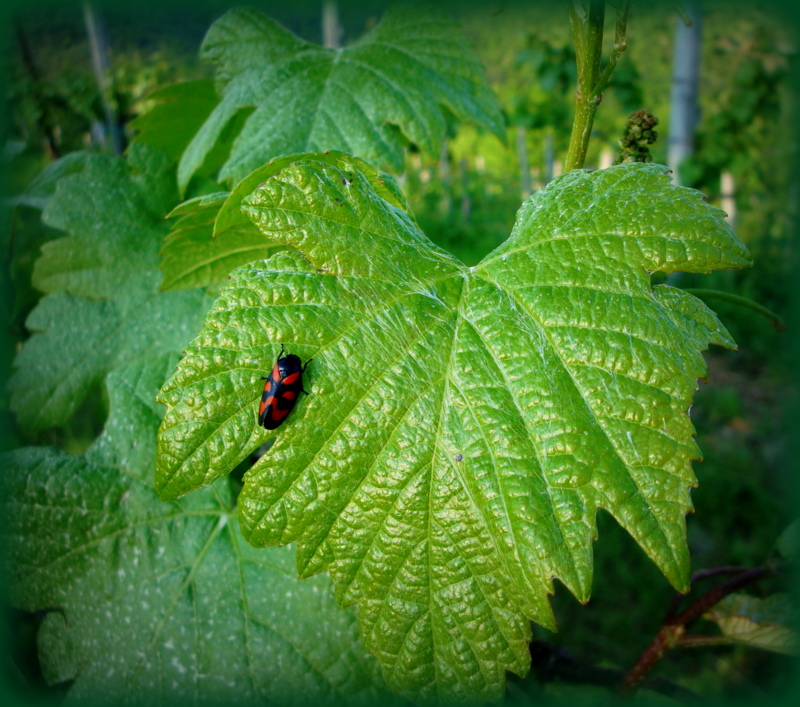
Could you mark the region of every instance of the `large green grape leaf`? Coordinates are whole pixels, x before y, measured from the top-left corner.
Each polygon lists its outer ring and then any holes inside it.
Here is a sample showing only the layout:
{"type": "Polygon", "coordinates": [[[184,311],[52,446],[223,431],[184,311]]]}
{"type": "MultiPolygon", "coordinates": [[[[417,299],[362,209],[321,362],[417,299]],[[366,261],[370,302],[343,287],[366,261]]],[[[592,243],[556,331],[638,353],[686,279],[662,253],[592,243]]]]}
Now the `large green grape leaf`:
{"type": "Polygon", "coordinates": [[[664,166],[631,164],[596,172],[573,171],[525,201],[509,240],[471,269],[432,244],[402,209],[380,197],[356,164],[336,166],[307,157],[261,182],[239,207],[269,239],[294,248],[236,270],[206,318],[204,327],[159,395],[168,408],[159,433],[156,488],[168,500],[213,482],[273,434],[256,425],[262,381],[283,345],[309,363],[302,396],[268,452],[247,474],[239,502],[243,534],[256,546],[298,541],[298,566],[303,577],[329,568],[340,602],[358,605],[361,635],[367,649],[378,657],[389,685],[413,698],[498,698],[506,669],[524,674],[528,666],[529,620],[554,627],[548,596],[557,577],[583,602],[590,597],[596,510],[604,508],[620,522],[677,588],[688,589],[689,561],[685,537],[685,513],[690,510],[691,460],[700,458],[688,412],[699,377],[708,373],[700,352],[710,344],[735,345],[712,311],[696,298],[670,286],[651,287],[650,273],[748,266],[749,256],[718,211],[693,190],[671,185],[664,166]]]}
{"type": "Polygon", "coordinates": [[[202,291],[160,293],[159,248],[167,231],[164,215],[178,199],[173,177],[163,153],[147,146],[133,145],[127,160],[97,155],[84,158],[81,170],[60,178],[43,214],[43,221],[70,234],[44,245],[33,275],[34,286],[46,293],[25,323],[33,334],[16,357],[14,373],[10,379],[11,405],[23,427],[33,432],[66,422],[87,395],[112,370],[142,356],[181,351],[199,325],[208,303],[202,291]]]}
{"type": "Polygon", "coordinates": [[[301,582],[296,574],[293,548],[257,549],[246,543],[240,532],[230,486],[225,479],[185,500],[165,505],[151,488],[156,432],[164,408],[155,403],[155,394],[177,357],[161,356],[132,363],[107,378],[112,411],[105,431],[85,455],[72,456],[50,448],[27,448],[2,457],[3,474],[5,573],[12,602],[26,611],[47,611],[37,637],[43,673],[51,684],[72,680],[65,703],[152,704],[327,704],[331,701],[372,705],[383,689],[376,660],[367,657],[358,640],[356,618],[337,606],[327,576],[301,582]]]}
{"type": "Polygon", "coordinates": [[[244,108],[253,107],[220,173],[221,180],[232,178],[237,181],[271,158],[286,154],[335,149],[353,153],[395,171],[403,170],[403,141],[397,128],[423,150],[436,155],[446,132],[445,107],[461,121],[474,121],[503,137],[503,123],[499,104],[487,84],[481,64],[452,19],[440,11],[419,7],[390,9],[376,27],[356,43],[341,50],[324,48],[305,42],[254,8],[233,8],[211,26],[201,48],[201,57],[216,64],[221,100],[195,136],[180,161],[178,176],[182,191],[228,125],[244,108]]]}

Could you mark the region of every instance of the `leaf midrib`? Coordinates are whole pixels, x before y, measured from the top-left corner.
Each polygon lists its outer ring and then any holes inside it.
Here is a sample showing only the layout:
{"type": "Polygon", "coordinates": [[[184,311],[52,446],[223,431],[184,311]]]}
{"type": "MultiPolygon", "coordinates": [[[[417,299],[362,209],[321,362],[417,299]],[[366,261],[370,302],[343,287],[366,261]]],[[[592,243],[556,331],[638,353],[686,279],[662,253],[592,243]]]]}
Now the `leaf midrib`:
{"type": "MultiPolygon", "coordinates": [[[[547,489],[547,495],[551,513],[555,526],[563,541],[563,546],[568,549],[572,563],[572,571],[577,574],[577,568],[580,564],[576,560],[564,535],[564,528],[558,520],[555,503],[552,496],[552,487],[545,471],[545,467],[542,461],[539,448],[533,442],[535,436],[529,428],[527,417],[524,412],[519,406],[514,388],[508,379],[500,361],[492,356],[498,372],[501,376],[513,402],[518,416],[526,430],[526,434],[537,457],[537,464],[541,478],[547,489]]],[[[491,354],[491,348],[481,333],[470,320],[465,318],[465,322],[469,323],[476,335],[482,342],[486,351],[491,354]]],[[[520,566],[529,582],[531,578],[527,574],[525,563],[520,566]]],[[[504,290],[495,284],[484,280],[488,284],[504,291],[504,290]]]]}
{"type": "MultiPolygon", "coordinates": [[[[548,329],[530,309],[525,302],[518,297],[511,291],[507,290],[497,283],[487,278],[488,282],[509,294],[538,326],[553,352],[558,358],[563,369],[567,374],[572,382],[575,391],[584,402],[585,408],[590,412],[597,428],[603,433],[608,445],[634,485],[640,498],[646,507],[650,509],[650,504],[641,489],[639,482],[628,470],[628,465],[613,441],[611,436],[587,398],[578,382],[575,378],[571,369],[564,360],[559,349],[552,340],[549,335],[548,329]]],[[[662,526],[662,520],[660,516],[654,513],[656,521],[663,543],[668,549],[676,568],[680,565],[668,537],[662,526]]],[[[564,532],[559,523],[559,530],[564,532]]],[[[570,548],[570,556],[572,552],[570,548]]]]}
{"type": "MultiPolygon", "coordinates": [[[[358,321],[354,320],[350,326],[344,329],[335,337],[326,343],[324,347],[319,347],[314,355],[318,355],[332,346],[367,321],[373,320],[397,304],[405,297],[418,295],[423,296],[417,291],[410,292],[401,291],[396,297],[385,302],[384,306],[371,310],[368,316],[358,321]]],[[[175,468],[170,470],[167,479],[160,487],[160,492],[164,491],[180,471],[210,438],[219,431],[221,425],[217,425],[212,430],[211,434],[198,442],[191,453],[183,456],[182,460],[175,468]]],[[[429,287],[438,282],[460,275],[460,273],[449,273],[426,283],[429,287]]],[[[197,380],[204,380],[221,375],[226,375],[228,371],[224,371],[203,377],[197,380]]],[[[227,416],[226,420],[241,412],[243,406],[239,406],[227,416]]],[[[208,473],[204,475],[207,483],[208,473]]],[[[182,389],[188,385],[181,385],[182,389]]],[[[193,379],[192,384],[198,381],[193,379]]],[[[162,435],[164,429],[162,424],[162,435]]]]}
{"type": "MultiPolygon", "coordinates": [[[[377,384],[382,380],[382,375],[395,362],[407,353],[401,350],[396,357],[391,359],[386,367],[376,372],[375,377],[369,387],[366,388],[364,395],[360,398],[354,401],[351,411],[361,403],[368,392],[377,384]]],[[[319,455],[325,448],[327,444],[348,420],[348,415],[344,415],[337,426],[320,446],[318,450],[309,462],[306,464],[305,469],[309,468],[315,461],[319,455]]],[[[336,342],[354,330],[358,326],[354,324],[326,345],[323,350],[329,348],[336,342]]],[[[285,496],[293,489],[302,476],[302,472],[283,493],[281,497],[285,496]]],[[[392,306],[399,303],[406,296],[419,294],[415,292],[413,293],[406,293],[391,302],[392,306]]],[[[389,310],[389,306],[374,310],[376,316],[389,310]]],[[[427,332],[423,332],[414,340],[417,341],[423,338],[427,332]]],[[[371,320],[367,319],[361,322],[362,326],[364,322],[371,320]]],[[[431,387],[436,384],[432,382],[431,387]]]]}

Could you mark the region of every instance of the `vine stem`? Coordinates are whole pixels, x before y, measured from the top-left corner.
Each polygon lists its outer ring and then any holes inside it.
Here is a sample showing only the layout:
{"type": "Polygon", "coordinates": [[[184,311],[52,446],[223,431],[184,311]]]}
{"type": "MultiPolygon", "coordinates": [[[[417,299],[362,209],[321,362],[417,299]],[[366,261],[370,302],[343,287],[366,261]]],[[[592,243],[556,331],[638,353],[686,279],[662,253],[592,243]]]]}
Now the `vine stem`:
{"type": "Polygon", "coordinates": [[[596,113],[602,99],[602,94],[621,55],[627,49],[627,22],[630,0],[624,0],[618,4],[614,47],[605,68],[601,70],[601,61],[605,14],[605,0],[589,0],[588,12],[578,0],[573,0],[569,5],[569,13],[575,48],[577,69],[576,110],[564,172],[583,167],[596,113]]]}
{"type": "Polygon", "coordinates": [[[671,604],[661,628],[658,633],[641,655],[635,664],[625,676],[618,691],[622,694],[632,694],[664,654],[671,649],[678,646],[689,646],[708,645],[714,640],[719,643],[718,637],[698,636],[685,636],[688,627],[722,599],[742,587],[759,580],[773,572],[773,568],[766,566],[755,568],[745,569],[726,567],[719,572],[712,570],[705,570],[701,576],[695,575],[693,581],[721,573],[732,573],[736,575],[727,581],[702,595],[683,612],[677,615],[677,609],[682,596],[678,594],[671,604]]]}

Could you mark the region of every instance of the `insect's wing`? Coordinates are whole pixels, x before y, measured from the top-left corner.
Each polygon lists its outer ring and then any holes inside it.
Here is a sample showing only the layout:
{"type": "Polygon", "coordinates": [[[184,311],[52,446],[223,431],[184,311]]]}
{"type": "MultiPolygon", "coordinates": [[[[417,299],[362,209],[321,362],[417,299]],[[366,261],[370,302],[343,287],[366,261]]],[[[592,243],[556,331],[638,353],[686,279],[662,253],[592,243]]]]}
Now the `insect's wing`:
{"type": "Polygon", "coordinates": [[[259,406],[258,423],[268,429],[275,429],[266,426],[266,421],[268,420],[270,408],[275,405],[275,396],[280,387],[280,372],[278,364],[276,363],[269,377],[266,381],[259,406]]]}
{"type": "Polygon", "coordinates": [[[284,421],[293,408],[302,389],[302,370],[297,370],[282,378],[279,384],[272,393],[273,404],[265,410],[263,426],[269,429],[275,429],[284,421]]]}
{"type": "Polygon", "coordinates": [[[261,400],[258,419],[259,425],[269,430],[275,429],[281,425],[294,407],[300,392],[304,392],[303,387],[302,376],[305,366],[301,367],[299,358],[286,357],[277,361],[265,385],[261,400]],[[291,371],[287,375],[287,369],[291,371]]]}

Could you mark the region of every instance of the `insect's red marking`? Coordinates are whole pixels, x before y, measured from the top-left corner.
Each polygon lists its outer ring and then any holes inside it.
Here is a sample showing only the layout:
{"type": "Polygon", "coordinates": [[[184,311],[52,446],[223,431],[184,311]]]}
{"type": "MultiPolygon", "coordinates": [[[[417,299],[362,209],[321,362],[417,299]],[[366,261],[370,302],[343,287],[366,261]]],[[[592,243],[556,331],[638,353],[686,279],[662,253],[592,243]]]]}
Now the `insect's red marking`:
{"type": "Polygon", "coordinates": [[[272,408],[271,415],[272,419],[276,421],[281,419],[287,415],[290,409],[281,409],[276,406],[272,408]]]}
{"type": "Polygon", "coordinates": [[[259,415],[262,415],[267,407],[274,404],[275,400],[274,396],[269,396],[261,402],[259,409],[259,415]]]}
{"type": "Polygon", "coordinates": [[[278,358],[264,386],[258,410],[258,424],[268,430],[273,430],[280,426],[290,413],[296,402],[300,392],[306,392],[303,387],[302,376],[311,359],[302,364],[300,358],[293,354],[284,355],[285,348],[282,344],[278,358]]]}

